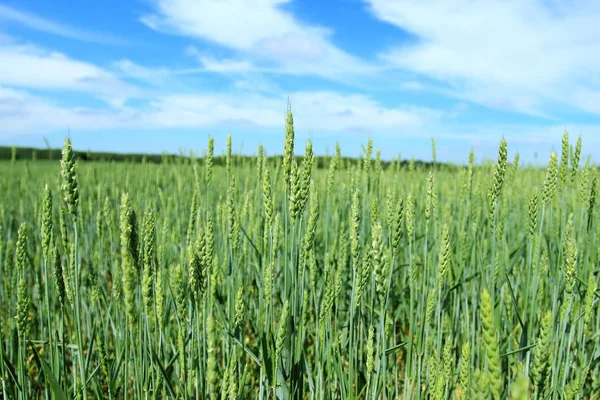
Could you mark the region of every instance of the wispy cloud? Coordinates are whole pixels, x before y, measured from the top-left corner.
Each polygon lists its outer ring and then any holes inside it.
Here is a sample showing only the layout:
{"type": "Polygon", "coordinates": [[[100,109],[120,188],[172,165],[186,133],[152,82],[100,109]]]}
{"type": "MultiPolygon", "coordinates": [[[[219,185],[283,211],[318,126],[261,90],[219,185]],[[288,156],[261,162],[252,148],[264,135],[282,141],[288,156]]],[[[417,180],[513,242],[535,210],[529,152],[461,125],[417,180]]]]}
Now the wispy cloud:
{"type": "Polygon", "coordinates": [[[48,51],[39,47],[28,45],[9,45],[0,47],[0,85],[43,90],[64,90],[84,92],[107,101],[114,105],[120,105],[128,98],[136,95],[137,89],[129,84],[120,80],[110,73],[92,64],[72,59],[61,53],[48,51]]]}
{"type": "MultiPolygon", "coordinates": [[[[394,107],[386,107],[366,95],[346,95],[325,91],[301,91],[291,93],[289,97],[294,111],[295,128],[299,131],[313,130],[344,133],[389,131],[393,129],[415,129],[440,119],[444,113],[437,110],[401,105],[394,107]]],[[[248,126],[271,128],[281,128],[287,98],[281,95],[269,96],[254,94],[239,95],[222,93],[213,93],[205,95],[171,95],[163,97],[152,103],[154,111],[150,116],[153,124],[172,126],[205,126],[226,124],[230,121],[245,121],[248,126]]]]}
{"type": "MultiPolygon", "coordinates": [[[[128,129],[197,128],[242,125],[246,128],[258,128],[279,129],[283,123],[287,97],[280,95],[264,95],[247,93],[243,96],[221,92],[194,95],[184,94],[170,94],[155,97],[144,109],[120,108],[89,109],[81,107],[63,107],[45,97],[33,95],[23,90],[0,87],[0,114],[3,120],[0,129],[4,134],[19,132],[26,133],[44,133],[67,124],[80,131],[116,128],[128,129]]],[[[440,111],[403,105],[387,107],[364,95],[343,95],[332,92],[307,92],[291,92],[290,99],[295,110],[295,124],[298,131],[313,130],[323,132],[364,133],[402,129],[418,129],[439,119],[443,115],[440,111]]]]}
{"type": "Polygon", "coordinates": [[[218,59],[210,55],[210,51],[200,51],[195,45],[188,45],[184,51],[186,55],[191,57],[198,61],[202,66],[201,72],[232,73],[245,73],[251,71],[258,72],[256,67],[249,61],[244,59],[232,59],[224,58],[218,59]]]}
{"type": "Polygon", "coordinates": [[[322,37],[325,31],[321,29],[304,27],[289,13],[283,11],[278,7],[290,0],[260,0],[254,1],[232,0],[195,2],[191,0],[152,0],[156,13],[142,16],[141,21],[153,29],[209,40],[222,46],[239,50],[252,51],[263,41],[292,34],[315,38],[322,37]]]}
{"type": "Polygon", "coordinates": [[[220,59],[220,60],[209,57],[201,57],[198,57],[198,59],[202,65],[207,71],[214,72],[228,73],[229,72],[247,72],[252,71],[254,67],[252,63],[248,61],[244,60],[220,59]]]}
{"type": "MultiPolygon", "coordinates": [[[[280,7],[291,0],[259,0],[255,1],[235,0],[209,0],[200,2],[192,0],[151,0],[156,12],[142,16],[141,21],[153,30],[204,40],[236,52],[241,57],[239,63],[251,62],[256,68],[269,68],[271,72],[302,75],[314,75],[339,80],[354,74],[366,74],[378,70],[374,66],[337,48],[330,40],[331,31],[325,28],[300,22],[290,13],[285,11],[280,7]]],[[[226,64],[231,60],[211,60],[220,64],[226,64]]]]}
{"type": "Polygon", "coordinates": [[[366,0],[375,16],[417,36],[418,40],[409,44],[400,44],[381,54],[381,59],[389,64],[453,86],[452,95],[493,108],[512,110],[537,115],[550,115],[549,110],[558,106],[596,113],[600,111],[595,100],[599,97],[600,45],[597,40],[600,35],[600,3],[586,0],[573,3],[544,2],[537,0],[481,1],[459,0],[404,0],[391,2],[386,0],[366,0]]]}
{"type": "Polygon", "coordinates": [[[113,45],[128,45],[129,41],[115,36],[109,33],[92,32],[68,26],[10,7],[6,5],[0,4],[0,21],[7,21],[17,23],[30,29],[50,34],[78,40],[93,43],[113,45]]]}
{"type": "MultiPolygon", "coordinates": [[[[131,95],[142,99],[151,97],[153,93],[168,91],[189,90],[191,89],[180,80],[180,75],[186,75],[187,70],[179,70],[166,65],[160,66],[144,66],[127,59],[122,59],[118,61],[112,62],[107,70],[117,79],[121,81],[130,83],[130,90],[134,93],[131,95]]],[[[193,72],[198,74],[198,71],[193,72]]]]}
{"type": "Polygon", "coordinates": [[[130,117],[125,112],[107,108],[99,109],[80,107],[67,107],[59,105],[49,99],[31,94],[25,91],[12,89],[0,86],[0,114],[3,122],[0,128],[0,137],[6,137],[25,134],[34,134],[41,135],[62,130],[66,131],[68,126],[74,127],[85,130],[94,129],[102,130],[125,125],[130,117]]]}

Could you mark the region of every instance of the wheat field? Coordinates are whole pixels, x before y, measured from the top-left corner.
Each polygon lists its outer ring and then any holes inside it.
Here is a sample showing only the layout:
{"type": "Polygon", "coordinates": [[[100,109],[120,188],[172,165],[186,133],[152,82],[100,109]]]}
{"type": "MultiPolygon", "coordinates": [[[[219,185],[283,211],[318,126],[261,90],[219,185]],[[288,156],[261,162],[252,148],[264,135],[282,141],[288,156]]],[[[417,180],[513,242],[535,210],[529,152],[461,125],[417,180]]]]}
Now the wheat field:
{"type": "Polygon", "coordinates": [[[560,154],[552,153],[545,169],[519,165],[518,155],[508,161],[508,144],[502,139],[495,163],[479,163],[472,152],[465,167],[409,162],[382,162],[374,143],[369,140],[359,160],[345,159],[339,147],[317,167],[311,143],[294,143],[293,118],[289,109],[281,142],[283,157],[267,157],[261,146],[253,158],[232,154],[229,136],[225,156],[216,158],[211,138],[202,157],[175,157],[158,164],[78,161],[67,138],[60,161],[17,161],[0,163],[0,373],[2,398],[11,399],[546,399],[597,399],[600,392],[599,234],[596,165],[581,159],[582,140],[571,142],[565,131],[560,154]],[[304,156],[294,157],[293,150],[305,148],[304,156]]]}

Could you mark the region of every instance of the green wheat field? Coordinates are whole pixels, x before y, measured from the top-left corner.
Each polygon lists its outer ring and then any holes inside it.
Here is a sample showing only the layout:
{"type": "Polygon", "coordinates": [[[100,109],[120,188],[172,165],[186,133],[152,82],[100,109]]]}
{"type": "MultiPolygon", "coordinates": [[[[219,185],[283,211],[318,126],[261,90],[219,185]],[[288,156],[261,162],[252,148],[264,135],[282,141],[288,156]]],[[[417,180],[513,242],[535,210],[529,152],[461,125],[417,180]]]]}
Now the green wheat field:
{"type": "Polygon", "coordinates": [[[311,143],[294,143],[293,116],[288,109],[280,157],[268,157],[260,146],[254,158],[232,154],[229,135],[225,157],[215,157],[212,137],[202,157],[171,157],[160,163],[85,162],[76,158],[70,139],[65,141],[61,160],[9,161],[0,163],[0,398],[10,399],[598,399],[600,391],[600,326],[599,299],[600,225],[596,201],[598,169],[581,159],[582,143],[564,134],[561,154],[551,153],[546,169],[518,165],[518,155],[507,161],[509,145],[502,139],[495,162],[478,163],[472,152],[465,167],[433,163],[382,162],[373,141],[366,142],[360,160],[342,158],[343,148],[316,165],[311,143]]]}

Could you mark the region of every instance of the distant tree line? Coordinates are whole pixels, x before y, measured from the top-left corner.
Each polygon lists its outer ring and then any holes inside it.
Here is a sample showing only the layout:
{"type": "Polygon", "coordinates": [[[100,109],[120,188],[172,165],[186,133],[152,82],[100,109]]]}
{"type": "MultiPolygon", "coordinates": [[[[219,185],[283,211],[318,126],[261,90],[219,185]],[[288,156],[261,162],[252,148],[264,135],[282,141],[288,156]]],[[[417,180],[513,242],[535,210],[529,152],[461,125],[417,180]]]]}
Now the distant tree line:
{"type": "MultiPolygon", "coordinates": [[[[183,153],[177,154],[170,154],[166,153],[158,154],[127,153],[85,151],[74,151],[76,158],[85,162],[115,162],[138,163],[151,163],[155,164],[166,163],[177,163],[202,162],[202,158],[193,154],[187,155],[183,153]]],[[[13,161],[22,160],[36,161],[47,160],[60,161],[61,149],[46,149],[30,147],[0,146],[0,160],[9,160],[13,161]]],[[[423,169],[431,167],[434,163],[415,160],[402,159],[402,160],[395,159],[391,161],[381,160],[382,167],[386,169],[390,167],[423,169]]],[[[318,169],[323,169],[329,166],[330,156],[315,156],[314,166],[318,169]]],[[[255,156],[243,155],[234,155],[235,163],[247,165],[255,161],[255,156]]],[[[351,167],[362,161],[362,158],[342,157],[342,163],[346,168],[351,167]]],[[[225,156],[214,156],[213,165],[225,165],[225,156]]],[[[281,162],[282,156],[278,155],[269,157],[269,161],[276,163],[281,162]]],[[[446,169],[460,167],[436,162],[435,164],[446,169]]],[[[299,166],[303,158],[299,154],[296,158],[299,166]]]]}

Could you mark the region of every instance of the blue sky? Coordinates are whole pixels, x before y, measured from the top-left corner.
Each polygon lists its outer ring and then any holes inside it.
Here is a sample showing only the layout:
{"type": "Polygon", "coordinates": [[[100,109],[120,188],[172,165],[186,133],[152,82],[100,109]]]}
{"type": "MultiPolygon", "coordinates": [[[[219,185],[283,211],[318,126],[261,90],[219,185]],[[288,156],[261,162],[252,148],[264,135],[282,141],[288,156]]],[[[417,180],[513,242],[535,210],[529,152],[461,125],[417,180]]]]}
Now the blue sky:
{"type": "Polygon", "coordinates": [[[465,163],[472,148],[480,159],[494,158],[502,135],[508,140],[510,158],[518,151],[524,161],[545,163],[551,150],[558,150],[564,128],[569,131],[573,142],[582,134],[585,154],[597,161],[600,151],[600,2],[588,0],[324,0],[186,0],[92,1],[0,0],[0,144],[44,147],[44,137],[54,146],[60,146],[69,128],[75,148],[126,152],[203,151],[209,134],[216,138],[216,151],[222,151],[227,133],[232,133],[234,148],[252,155],[261,142],[269,154],[281,153],[287,100],[291,102],[296,124],[296,152],[302,153],[305,140],[311,139],[317,153],[331,152],[338,140],[345,155],[356,156],[370,136],[386,160],[401,153],[403,158],[431,159],[431,136],[436,139],[438,160],[465,163]]]}

